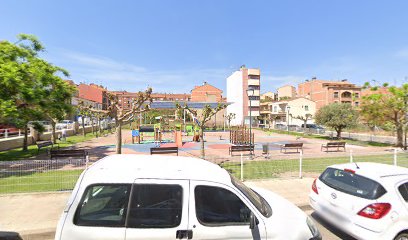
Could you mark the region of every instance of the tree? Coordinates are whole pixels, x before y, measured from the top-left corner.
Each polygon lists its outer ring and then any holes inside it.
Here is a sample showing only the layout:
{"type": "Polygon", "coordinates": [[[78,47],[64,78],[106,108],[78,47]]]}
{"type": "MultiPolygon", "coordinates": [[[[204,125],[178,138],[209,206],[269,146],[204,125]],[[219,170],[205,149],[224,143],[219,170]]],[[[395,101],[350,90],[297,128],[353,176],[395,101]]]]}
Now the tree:
{"type": "Polygon", "coordinates": [[[341,133],[343,129],[355,126],[358,120],[358,112],[352,108],[351,104],[341,103],[333,103],[320,108],[316,114],[315,119],[317,124],[324,125],[333,128],[337,134],[337,138],[341,138],[341,133]]]}
{"type": "Polygon", "coordinates": [[[200,128],[199,135],[200,135],[201,151],[201,158],[205,158],[204,134],[205,124],[217,113],[223,109],[224,109],[228,106],[225,104],[218,104],[216,108],[211,108],[209,104],[205,105],[203,109],[199,112],[197,110],[189,108],[187,104],[183,107],[179,104],[177,103],[176,105],[179,110],[185,109],[187,112],[193,116],[193,120],[196,125],[200,128]]]}
{"type": "Polygon", "coordinates": [[[28,130],[27,123],[31,120],[41,120],[45,117],[44,113],[44,109],[50,110],[54,106],[49,106],[45,98],[49,98],[50,93],[58,95],[60,89],[52,89],[62,81],[56,74],[61,72],[66,73],[67,72],[39,58],[37,54],[45,49],[34,35],[21,34],[17,36],[17,42],[13,43],[6,41],[0,41],[0,119],[6,119],[14,124],[18,127],[24,129],[23,151],[27,151],[28,141],[28,130]]]}
{"type": "Polygon", "coordinates": [[[227,120],[228,124],[228,128],[231,129],[231,121],[236,118],[236,114],[234,113],[230,113],[226,115],[225,118],[227,120]]]}
{"type": "Polygon", "coordinates": [[[308,113],[304,115],[297,115],[295,116],[291,114],[290,115],[292,118],[297,119],[303,121],[303,127],[306,132],[306,127],[307,121],[312,119],[313,117],[313,115],[308,113]]]}
{"type": "Polygon", "coordinates": [[[77,107],[79,115],[81,115],[81,119],[82,131],[83,136],[86,137],[85,124],[85,118],[88,116],[90,116],[90,112],[93,106],[85,104],[85,102],[84,101],[80,101],[77,107]]]}
{"type": "MultiPolygon", "coordinates": [[[[116,153],[121,155],[122,137],[122,126],[132,121],[136,115],[147,111],[150,109],[150,105],[152,101],[151,95],[152,91],[152,88],[148,88],[145,92],[138,92],[137,96],[133,99],[131,104],[130,109],[125,109],[120,105],[117,97],[113,94],[109,94],[110,105],[105,113],[109,116],[115,119],[116,133],[116,153]]],[[[92,110],[97,111],[104,112],[103,110],[92,110]]]]}
{"type": "Polygon", "coordinates": [[[404,84],[400,87],[384,85],[387,88],[385,92],[378,91],[378,87],[371,87],[367,82],[365,86],[371,88],[372,92],[370,95],[363,97],[363,101],[361,105],[361,112],[365,121],[371,126],[376,126],[383,125],[390,123],[395,127],[397,135],[397,146],[402,148],[403,144],[404,126],[406,127],[407,123],[408,105],[407,107],[408,95],[408,83],[404,84]]]}

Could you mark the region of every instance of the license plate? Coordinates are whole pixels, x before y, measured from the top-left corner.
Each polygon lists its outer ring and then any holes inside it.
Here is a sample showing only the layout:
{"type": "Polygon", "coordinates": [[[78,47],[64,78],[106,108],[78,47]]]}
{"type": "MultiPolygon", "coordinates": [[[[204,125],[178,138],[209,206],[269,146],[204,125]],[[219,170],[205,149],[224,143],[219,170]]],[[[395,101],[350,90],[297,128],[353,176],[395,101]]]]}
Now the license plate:
{"type": "Polygon", "coordinates": [[[344,223],[349,221],[348,218],[345,217],[324,206],[321,206],[321,208],[322,212],[334,220],[334,221],[344,223]]]}

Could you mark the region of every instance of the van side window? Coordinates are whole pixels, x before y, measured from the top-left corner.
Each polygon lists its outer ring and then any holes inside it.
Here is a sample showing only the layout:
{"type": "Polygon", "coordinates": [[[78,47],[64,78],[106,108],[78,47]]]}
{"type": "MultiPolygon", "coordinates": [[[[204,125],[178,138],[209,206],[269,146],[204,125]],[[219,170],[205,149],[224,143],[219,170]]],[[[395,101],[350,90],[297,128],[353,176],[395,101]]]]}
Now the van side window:
{"type": "Polygon", "coordinates": [[[81,226],[95,226],[118,227],[124,227],[131,185],[129,184],[100,184],[88,186],[85,191],[80,203],[76,211],[73,224],[81,226]]]}
{"type": "Polygon", "coordinates": [[[205,186],[197,186],[194,191],[195,195],[195,201],[196,213],[198,221],[205,226],[217,226],[240,225],[248,225],[251,211],[248,208],[235,194],[228,190],[221,188],[217,187],[205,186]]]}
{"type": "Polygon", "coordinates": [[[127,223],[127,227],[132,228],[172,228],[180,225],[182,214],[182,200],[183,190],[180,185],[140,184],[135,184],[133,187],[129,212],[127,223]]]}
{"type": "Polygon", "coordinates": [[[401,185],[398,188],[398,189],[401,195],[407,203],[408,201],[408,183],[405,183],[401,185]]]}

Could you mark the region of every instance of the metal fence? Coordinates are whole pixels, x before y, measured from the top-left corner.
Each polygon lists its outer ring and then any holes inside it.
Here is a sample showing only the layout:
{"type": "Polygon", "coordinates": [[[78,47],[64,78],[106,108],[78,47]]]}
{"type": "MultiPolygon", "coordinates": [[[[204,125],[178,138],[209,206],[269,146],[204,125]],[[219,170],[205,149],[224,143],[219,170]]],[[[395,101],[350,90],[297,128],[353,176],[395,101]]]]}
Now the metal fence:
{"type": "Polygon", "coordinates": [[[388,164],[405,167],[408,167],[408,152],[401,152],[390,150],[392,151],[370,152],[372,153],[362,152],[352,152],[354,151],[343,152],[312,154],[295,153],[254,156],[243,155],[227,160],[212,159],[212,161],[218,161],[219,165],[228,171],[233,175],[243,180],[271,179],[286,178],[318,177],[328,166],[336,164],[369,162],[388,164]]]}
{"type": "Polygon", "coordinates": [[[14,161],[0,162],[0,194],[20,193],[27,192],[36,192],[59,191],[72,190],[79,176],[82,172],[89,164],[88,160],[68,159],[64,160],[26,160],[14,161]]]}

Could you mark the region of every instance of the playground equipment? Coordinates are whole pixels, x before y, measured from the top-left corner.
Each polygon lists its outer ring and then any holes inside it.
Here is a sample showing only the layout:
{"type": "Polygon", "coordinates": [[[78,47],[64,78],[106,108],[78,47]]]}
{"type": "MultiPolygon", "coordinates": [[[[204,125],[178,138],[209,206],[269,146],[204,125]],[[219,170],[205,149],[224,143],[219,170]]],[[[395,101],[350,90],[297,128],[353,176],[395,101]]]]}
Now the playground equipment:
{"type": "Polygon", "coordinates": [[[143,138],[149,137],[153,137],[153,140],[156,142],[162,142],[162,133],[160,129],[160,124],[154,124],[153,126],[149,125],[150,126],[140,126],[139,129],[136,129],[132,130],[132,143],[134,143],[136,137],[138,144],[139,144],[146,139],[143,138]]]}
{"type": "Polygon", "coordinates": [[[254,144],[254,133],[251,134],[253,136],[250,136],[250,132],[249,130],[244,127],[245,128],[239,128],[235,130],[230,130],[230,143],[237,145],[249,145],[250,143],[254,144]]]}

